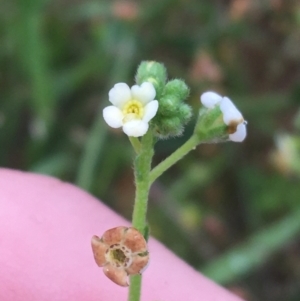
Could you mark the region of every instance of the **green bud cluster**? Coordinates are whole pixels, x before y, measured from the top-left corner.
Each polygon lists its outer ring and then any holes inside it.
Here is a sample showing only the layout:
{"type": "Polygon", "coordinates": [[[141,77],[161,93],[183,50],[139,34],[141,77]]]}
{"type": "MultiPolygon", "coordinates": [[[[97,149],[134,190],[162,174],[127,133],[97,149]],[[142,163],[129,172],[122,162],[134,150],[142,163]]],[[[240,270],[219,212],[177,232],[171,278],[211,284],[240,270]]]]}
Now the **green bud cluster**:
{"type": "Polygon", "coordinates": [[[190,106],[183,102],[188,97],[189,93],[189,89],[183,80],[176,79],[168,82],[164,88],[162,96],[159,100],[159,109],[157,114],[153,120],[154,129],[155,133],[158,137],[163,139],[174,136],[178,136],[182,134],[184,129],[185,124],[189,121],[192,115],[192,111],[190,106]]]}
{"type": "Polygon", "coordinates": [[[163,139],[174,136],[178,136],[182,134],[185,126],[192,116],[192,108],[183,101],[189,96],[189,89],[185,82],[179,79],[176,79],[166,82],[167,75],[165,67],[161,64],[156,62],[142,62],[138,69],[136,77],[136,81],[139,85],[146,81],[151,82],[154,86],[156,90],[156,98],[159,103],[158,111],[151,123],[154,133],[158,138],[163,139]]]}
{"type": "Polygon", "coordinates": [[[199,138],[199,141],[208,143],[217,142],[222,142],[228,140],[228,126],[224,123],[222,111],[221,111],[219,106],[217,106],[212,109],[208,109],[204,107],[199,110],[199,114],[197,122],[194,130],[194,134],[199,138]]]}

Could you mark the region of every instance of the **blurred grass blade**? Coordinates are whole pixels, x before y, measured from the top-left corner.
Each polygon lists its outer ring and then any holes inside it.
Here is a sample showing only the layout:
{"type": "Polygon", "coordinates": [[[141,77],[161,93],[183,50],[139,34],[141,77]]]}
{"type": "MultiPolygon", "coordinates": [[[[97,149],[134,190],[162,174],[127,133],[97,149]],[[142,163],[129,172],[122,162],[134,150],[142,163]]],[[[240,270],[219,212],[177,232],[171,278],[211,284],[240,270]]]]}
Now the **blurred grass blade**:
{"type": "Polygon", "coordinates": [[[93,125],[86,142],[81,161],[79,165],[76,182],[77,185],[86,190],[89,191],[91,188],[93,181],[95,167],[102,150],[105,141],[107,130],[102,115],[102,107],[98,112],[95,123],[93,125]]]}
{"type": "Polygon", "coordinates": [[[297,235],[300,233],[300,210],[298,210],[283,219],[275,224],[253,236],[243,244],[231,250],[201,269],[201,272],[221,284],[227,284],[251,272],[263,264],[275,252],[282,248],[297,235]]]}
{"type": "Polygon", "coordinates": [[[54,155],[44,158],[40,161],[36,162],[29,170],[33,172],[49,175],[57,177],[60,177],[68,170],[72,163],[72,158],[70,158],[69,154],[65,153],[61,152],[63,153],[58,153],[54,155]]]}
{"type": "MultiPolygon", "coordinates": [[[[90,191],[92,186],[96,166],[103,148],[108,128],[103,119],[102,112],[103,108],[101,106],[100,108],[88,137],[78,169],[76,184],[85,190],[90,191]]],[[[110,88],[112,86],[121,79],[124,81],[132,67],[133,60],[136,49],[136,44],[134,39],[132,33],[125,28],[120,28],[119,24],[112,24],[111,28],[113,32],[117,29],[118,34],[106,38],[114,39],[113,44],[116,49],[122,50],[122,55],[115,57],[114,63],[111,67],[111,74],[107,81],[110,88]]]]}
{"type": "Polygon", "coordinates": [[[19,54],[30,81],[31,89],[31,99],[32,106],[36,114],[37,119],[43,120],[47,129],[51,125],[53,117],[54,95],[49,72],[48,57],[47,53],[48,49],[42,32],[44,19],[43,8],[47,1],[41,0],[35,0],[25,1],[19,0],[18,2],[20,10],[20,17],[17,21],[16,36],[19,40],[19,54]]]}

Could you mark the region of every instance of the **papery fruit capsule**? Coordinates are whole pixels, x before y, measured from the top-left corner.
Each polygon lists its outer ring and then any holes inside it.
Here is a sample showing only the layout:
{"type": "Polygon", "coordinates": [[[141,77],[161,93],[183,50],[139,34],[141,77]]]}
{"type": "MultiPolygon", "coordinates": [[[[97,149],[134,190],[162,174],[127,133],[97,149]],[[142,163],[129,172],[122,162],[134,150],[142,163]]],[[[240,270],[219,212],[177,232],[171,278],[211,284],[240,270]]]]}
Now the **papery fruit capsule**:
{"type": "Polygon", "coordinates": [[[106,231],[100,239],[98,236],[93,236],[91,243],[94,256],[96,262],[99,267],[103,267],[104,274],[112,281],[121,286],[128,286],[128,275],[141,274],[148,264],[149,258],[149,253],[147,249],[147,243],[142,234],[136,229],[132,227],[125,227],[121,226],[119,227],[113,228],[106,231]]]}

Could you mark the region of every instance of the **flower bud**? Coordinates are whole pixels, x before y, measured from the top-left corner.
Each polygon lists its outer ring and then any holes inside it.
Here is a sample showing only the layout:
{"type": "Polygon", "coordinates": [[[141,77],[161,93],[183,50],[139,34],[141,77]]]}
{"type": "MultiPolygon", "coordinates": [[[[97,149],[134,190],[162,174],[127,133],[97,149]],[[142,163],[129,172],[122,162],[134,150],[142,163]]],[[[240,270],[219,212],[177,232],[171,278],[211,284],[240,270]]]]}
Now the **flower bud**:
{"type": "Polygon", "coordinates": [[[173,117],[165,117],[157,121],[154,126],[155,135],[159,138],[161,139],[165,139],[169,137],[176,136],[180,136],[183,132],[184,128],[181,121],[179,117],[175,116],[173,117]]]}
{"type": "Polygon", "coordinates": [[[181,104],[180,108],[179,109],[179,115],[178,115],[181,120],[183,124],[185,124],[191,119],[192,115],[192,109],[189,105],[185,104],[181,104]]]}
{"type": "Polygon", "coordinates": [[[173,95],[177,98],[182,102],[188,97],[189,93],[189,89],[185,82],[179,79],[175,79],[170,81],[166,84],[164,91],[164,95],[173,95]]]}
{"type": "Polygon", "coordinates": [[[161,99],[159,101],[159,114],[163,116],[167,116],[169,117],[174,116],[178,113],[181,102],[179,98],[174,95],[168,95],[161,97],[161,99]]]}
{"type": "Polygon", "coordinates": [[[156,91],[156,95],[159,99],[166,84],[167,76],[166,70],[163,64],[153,61],[144,61],[139,65],[135,79],[137,84],[140,85],[145,82],[149,82],[152,83],[156,91]]]}
{"type": "Polygon", "coordinates": [[[220,142],[230,140],[236,142],[242,142],[246,136],[246,124],[241,113],[235,106],[230,99],[226,97],[222,97],[216,93],[208,91],[202,94],[200,98],[203,105],[199,112],[199,116],[195,128],[195,133],[201,142],[220,142]]]}

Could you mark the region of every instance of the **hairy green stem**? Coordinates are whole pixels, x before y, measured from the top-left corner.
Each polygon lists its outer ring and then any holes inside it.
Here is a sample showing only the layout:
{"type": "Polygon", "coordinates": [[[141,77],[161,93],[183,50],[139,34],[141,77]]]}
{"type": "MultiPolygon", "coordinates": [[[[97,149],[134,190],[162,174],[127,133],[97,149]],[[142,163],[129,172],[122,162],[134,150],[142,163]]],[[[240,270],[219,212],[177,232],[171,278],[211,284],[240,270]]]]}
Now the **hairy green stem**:
{"type": "MultiPolygon", "coordinates": [[[[142,233],[145,234],[146,224],[146,216],[148,200],[149,190],[152,183],[165,171],[178,161],[190,151],[196,147],[199,143],[199,139],[195,136],[193,136],[171,155],[157,166],[151,171],[151,163],[154,152],[153,145],[153,135],[151,131],[148,131],[148,133],[142,137],[141,143],[139,148],[139,152],[136,158],[134,166],[135,174],[136,194],[132,221],[132,225],[142,233]]],[[[142,275],[135,275],[131,276],[128,301],[140,301],[142,275]]],[[[134,145],[136,141],[130,139],[130,140],[136,150],[134,145]]]]}
{"type": "Polygon", "coordinates": [[[130,278],[129,296],[129,301],[140,301],[141,289],[142,276],[138,274],[136,275],[132,275],[130,278]]]}
{"type": "MultiPolygon", "coordinates": [[[[151,168],[151,163],[154,152],[153,147],[153,135],[151,131],[149,131],[142,137],[141,144],[140,152],[136,157],[134,166],[135,176],[136,193],[135,200],[134,208],[132,220],[132,225],[143,234],[145,233],[146,223],[146,214],[147,210],[148,198],[150,186],[149,176],[151,168]]],[[[141,275],[135,275],[131,276],[128,301],[139,301],[141,292],[141,275]]]]}
{"type": "Polygon", "coordinates": [[[159,164],[150,172],[150,176],[149,179],[150,185],[160,176],[168,169],[172,166],[198,145],[199,143],[199,139],[195,136],[193,135],[179,148],[172,154],[167,158],[159,164]]]}
{"type": "Polygon", "coordinates": [[[151,131],[148,131],[143,137],[141,141],[141,145],[140,154],[136,157],[134,166],[135,174],[135,178],[136,192],[134,208],[132,220],[132,225],[143,234],[146,226],[146,216],[148,197],[150,186],[149,176],[151,168],[151,163],[154,152],[153,147],[153,136],[151,131]]]}

